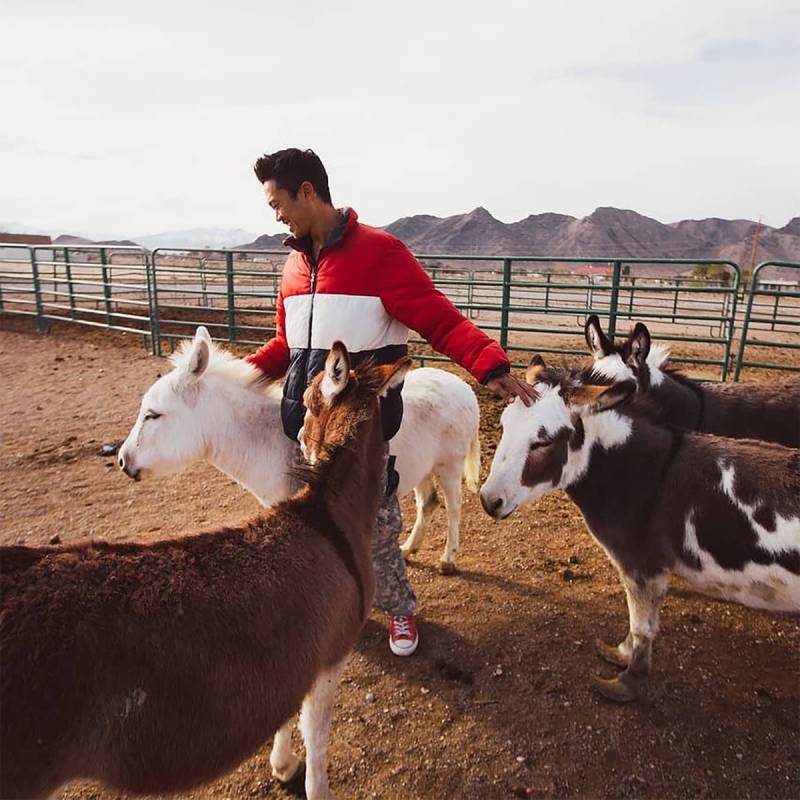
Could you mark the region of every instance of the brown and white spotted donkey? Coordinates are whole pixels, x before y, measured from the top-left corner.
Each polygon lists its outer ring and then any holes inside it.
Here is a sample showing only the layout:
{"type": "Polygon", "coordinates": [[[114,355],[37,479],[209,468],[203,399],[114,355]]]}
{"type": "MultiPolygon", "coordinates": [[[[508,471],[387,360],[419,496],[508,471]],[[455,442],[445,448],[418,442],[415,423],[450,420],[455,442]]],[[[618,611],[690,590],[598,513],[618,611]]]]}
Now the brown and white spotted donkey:
{"type": "MultiPolygon", "coordinates": [[[[314,464],[303,472],[308,485],[296,495],[245,524],[149,544],[92,542],[60,547],[3,547],[0,552],[0,798],[45,798],[71,779],[87,777],[128,793],[169,793],[192,788],[231,770],[277,732],[270,760],[275,775],[290,780],[301,766],[291,751],[291,718],[302,705],[301,725],[307,756],[305,787],[308,798],[332,798],[327,779],[326,754],[333,701],[338,679],[371,606],[374,588],[371,542],[379,501],[385,452],[377,397],[401,380],[412,363],[407,357],[390,366],[366,367],[350,372],[347,350],[338,342],[330,352],[325,369],[308,388],[304,446],[314,464]]],[[[202,371],[208,352],[200,348],[193,368],[202,371]]]]}
{"type": "Polygon", "coordinates": [[[658,628],[659,611],[672,574],[681,576],[700,591],[758,608],[800,613],[800,451],[774,444],[687,432],[662,424],[643,398],[634,398],[634,381],[602,386],[592,372],[549,368],[535,355],[525,377],[541,395],[529,408],[516,401],[502,415],[503,434],[480,498],[486,511],[495,518],[505,518],[521,505],[531,503],[560,487],[581,510],[590,531],[619,571],[627,596],[630,624],[626,638],[615,648],[598,642],[599,655],[624,669],[615,680],[595,679],[594,686],[606,697],[619,702],[634,700],[640,693],[651,664],[651,647],[658,628]]]}
{"type": "Polygon", "coordinates": [[[644,324],[638,322],[625,341],[618,345],[610,341],[603,331],[596,315],[590,315],[585,326],[585,338],[594,358],[594,372],[617,382],[628,379],[635,380],[640,391],[647,393],[665,422],[692,430],[736,438],[752,438],[800,448],[800,376],[790,376],[757,383],[700,383],[691,380],[668,363],[669,350],[661,344],[651,345],[650,332],[644,324]]]}

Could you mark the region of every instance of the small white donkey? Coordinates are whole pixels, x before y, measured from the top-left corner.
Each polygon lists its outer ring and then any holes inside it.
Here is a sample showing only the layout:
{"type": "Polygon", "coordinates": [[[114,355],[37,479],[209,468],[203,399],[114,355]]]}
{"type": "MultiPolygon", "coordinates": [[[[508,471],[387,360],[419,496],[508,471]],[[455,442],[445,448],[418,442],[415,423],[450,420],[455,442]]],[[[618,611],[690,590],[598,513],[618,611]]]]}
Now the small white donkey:
{"type": "MultiPolygon", "coordinates": [[[[258,369],[213,344],[206,327],[198,327],[193,341],[186,341],[172,357],[175,369],[157,380],[143,396],[139,416],[119,452],[119,466],[134,480],[178,473],[203,458],[241,484],[267,506],[288,498],[292,483],[287,471],[293,464],[293,443],[282,433],[279,385],[266,383],[258,369]],[[201,342],[209,347],[209,360],[196,358],[201,342]]],[[[444,493],[449,524],[447,543],[440,562],[441,572],[454,573],[459,540],[462,475],[470,491],[477,492],[480,466],[479,407],[472,389],[455,375],[440,369],[420,368],[408,372],[403,389],[404,413],[401,428],[390,444],[400,478],[398,497],[415,490],[417,516],[412,532],[401,548],[406,555],[416,552],[423,542],[426,519],[438,504],[434,477],[444,493]]]]}

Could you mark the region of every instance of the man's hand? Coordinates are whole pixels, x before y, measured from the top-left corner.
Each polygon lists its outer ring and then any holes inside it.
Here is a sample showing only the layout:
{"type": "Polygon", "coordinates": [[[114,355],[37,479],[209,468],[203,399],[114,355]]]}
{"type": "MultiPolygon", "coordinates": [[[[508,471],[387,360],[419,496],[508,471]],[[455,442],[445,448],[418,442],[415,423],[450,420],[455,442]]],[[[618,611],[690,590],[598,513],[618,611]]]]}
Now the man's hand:
{"type": "Polygon", "coordinates": [[[521,398],[523,403],[528,406],[538,398],[538,394],[532,386],[518,379],[509,372],[499,377],[489,380],[485,385],[495,394],[510,403],[514,401],[516,397],[521,398]]]}

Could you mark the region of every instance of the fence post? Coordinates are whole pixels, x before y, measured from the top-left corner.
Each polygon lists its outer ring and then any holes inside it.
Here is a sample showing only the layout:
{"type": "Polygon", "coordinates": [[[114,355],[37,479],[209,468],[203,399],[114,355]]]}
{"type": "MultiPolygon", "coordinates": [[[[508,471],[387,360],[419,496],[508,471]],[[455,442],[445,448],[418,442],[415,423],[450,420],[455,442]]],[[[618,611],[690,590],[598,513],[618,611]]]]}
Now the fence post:
{"type": "Polygon", "coordinates": [[[609,305],[609,318],[607,336],[613,341],[616,331],[616,322],[622,262],[617,260],[613,262],[612,287],[609,305]]]}
{"type": "Polygon", "coordinates": [[[157,356],[162,356],[160,325],[160,314],[158,302],[157,273],[156,259],[157,255],[157,248],[151,252],[150,261],[151,268],[150,279],[152,300],[151,323],[151,328],[153,340],[153,354],[157,356]]]}
{"type": "Polygon", "coordinates": [[[65,264],[65,270],[67,282],[71,317],[74,321],[76,318],[76,313],[73,282],[72,277],[71,265],[68,246],[63,248],[63,253],[65,264]]]}
{"type": "Polygon", "coordinates": [[[681,278],[676,276],[675,282],[676,286],[674,294],[673,302],[672,317],[672,324],[675,324],[675,316],[677,312],[679,295],[681,282],[681,278]]]}
{"type": "Polygon", "coordinates": [[[103,285],[104,302],[106,321],[108,327],[112,327],[111,312],[111,290],[108,273],[106,249],[101,247],[100,253],[101,269],[101,273],[103,285]]]}
{"type": "Polygon", "coordinates": [[[733,378],[733,382],[738,382],[740,375],[745,349],[747,342],[747,337],[757,280],[755,271],[751,277],[747,305],[742,325],[738,353],[733,378]]]}
{"type": "Polygon", "coordinates": [[[781,290],[780,286],[776,284],[775,297],[773,308],[772,321],[771,326],[771,330],[774,331],[776,322],[779,304],[780,298],[780,294],[781,290]]]}
{"type": "Polygon", "coordinates": [[[469,319],[476,319],[478,314],[477,310],[472,307],[474,304],[474,271],[468,271],[469,281],[467,288],[467,301],[469,308],[469,319]]]}
{"type": "Polygon", "coordinates": [[[507,349],[508,341],[508,331],[509,311],[511,287],[511,268],[512,260],[506,257],[503,261],[503,276],[500,327],[500,344],[503,349],[507,349]]]}
{"type": "MultiPolygon", "coordinates": [[[[148,315],[149,333],[151,340],[151,344],[150,349],[152,354],[156,355],[154,327],[154,317],[152,295],[152,290],[150,270],[149,257],[147,252],[143,251],[142,255],[144,260],[143,262],[146,285],[146,293],[148,309],[148,315]]],[[[143,339],[146,343],[146,335],[143,334],[143,339]]]]}
{"type": "Polygon", "coordinates": [[[227,251],[226,256],[227,299],[228,335],[229,342],[235,342],[236,337],[235,324],[234,289],[233,256],[233,252],[227,251]]]}
{"type": "Polygon", "coordinates": [[[43,308],[43,304],[41,292],[41,287],[38,266],[34,247],[29,252],[31,264],[33,285],[34,289],[37,323],[37,329],[41,332],[46,330],[43,308]]]}

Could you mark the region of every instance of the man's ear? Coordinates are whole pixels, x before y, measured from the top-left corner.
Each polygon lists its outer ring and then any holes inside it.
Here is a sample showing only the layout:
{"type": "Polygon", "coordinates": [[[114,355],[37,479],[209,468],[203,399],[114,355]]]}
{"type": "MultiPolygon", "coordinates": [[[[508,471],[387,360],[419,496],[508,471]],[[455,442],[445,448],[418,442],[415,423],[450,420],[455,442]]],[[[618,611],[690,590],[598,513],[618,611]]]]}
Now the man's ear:
{"type": "Polygon", "coordinates": [[[591,314],[586,321],[584,331],[586,341],[590,351],[595,359],[598,360],[613,353],[614,351],[614,346],[610,339],[606,336],[602,329],[597,315],[591,314]]]}
{"type": "Polygon", "coordinates": [[[626,350],[628,354],[626,360],[627,366],[640,368],[645,365],[651,348],[651,337],[648,329],[643,323],[639,322],[635,326],[626,343],[626,350]]]}
{"type": "Polygon", "coordinates": [[[538,354],[534,354],[526,370],[525,376],[525,380],[529,385],[533,385],[538,382],[540,378],[546,370],[546,365],[544,359],[538,354]]]}
{"type": "Polygon", "coordinates": [[[350,361],[346,346],[340,341],[335,341],[326,359],[324,370],[325,374],[320,387],[324,399],[329,402],[344,390],[350,378],[350,361]]]}
{"type": "Polygon", "coordinates": [[[603,386],[589,385],[578,387],[570,392],[568,396],[568,402],[570,406],[583,406],[588,413],[600,413],[612,409],[629,399],[636,392],[636,383],[630,379],[610,386],[603,386]]]}
{"type": "Polygon", "coordinates": [[[388,391],[402,384],[408,371],[413,367],[413,360],[406,356],[391,365],[382,366],[377,368],[383,373],[383,382],[377,393],[381,397],[385,397],[388,391]]]}

